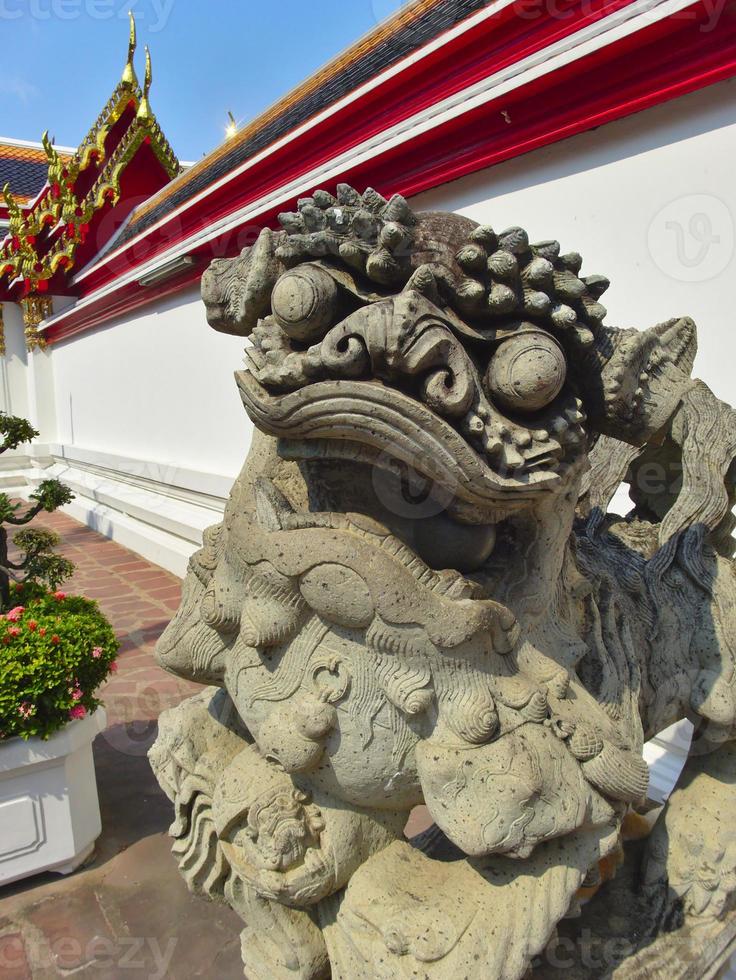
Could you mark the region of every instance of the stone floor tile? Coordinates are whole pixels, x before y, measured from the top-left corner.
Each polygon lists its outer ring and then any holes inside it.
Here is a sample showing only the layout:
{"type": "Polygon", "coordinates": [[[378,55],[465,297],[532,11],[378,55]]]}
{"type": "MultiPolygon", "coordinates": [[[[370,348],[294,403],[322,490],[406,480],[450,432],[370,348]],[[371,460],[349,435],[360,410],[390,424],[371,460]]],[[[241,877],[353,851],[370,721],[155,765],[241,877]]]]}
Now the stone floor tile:
{"type": "Polygon", "coordinates": [[[15,925],[6,921],[0,920],[0,976],[5,980],[32,980],[32,974],[30,965],[28,961],[26,945],[23,933],[16,929],[15,925]]]}
{"type": "Polygon", "coordinates": [[[49,898],[32,907],[27,914],[27,920],[43,938],[43,945],[48,952],[51,963],[60,973],[74,971],[94,960],[100,940],[112,941],[115,937],[98,903],[96,892],[90,889],[78,889],[61,902],[53,898],[49,898]]]}

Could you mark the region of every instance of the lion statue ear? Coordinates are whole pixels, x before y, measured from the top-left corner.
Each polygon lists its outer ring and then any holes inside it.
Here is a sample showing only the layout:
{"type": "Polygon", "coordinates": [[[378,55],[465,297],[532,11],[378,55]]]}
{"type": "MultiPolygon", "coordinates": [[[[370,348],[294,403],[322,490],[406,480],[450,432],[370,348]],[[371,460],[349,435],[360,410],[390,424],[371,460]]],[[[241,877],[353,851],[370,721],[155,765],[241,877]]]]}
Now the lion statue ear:
{"type": "Polygon", "coordinates": [[[667,321],[647,330],[623,329],[601,325],[595,333],[594,343],[586,348],[576,350],[572,362],[577,381],[583,392],[589,420],[594,430],[635,446],[642,446],[668,425],[684,394],[693,384],[691,374],[697,350],[697,330],[694,322],[687,317],[667,321]]]}
{"type": "Polygon", "coordinates": [[[595,370],[580,376],[586,392],[590,423],[602,434],[590,453],[591,468],[581,490],[579,510],[589,518],[589,534],[600,524],[619,485],[630,483],[634,516],[657,526],[657,539],[664,565],[672,561],[679,537],[689,528],[708,538],[720,553],[730,558],[734,553],[732,506],[736,497],[736,412],[691,375],[697,350],[697,330],[694,322],[688,317],[673,319],[642,332],[603,327],[587,356],[596,358],[595,370]]]}
{"type": "Polygon", "coordinates": [[[622,483],[630,484],[633,516],[657,525],[657,539],[660,549],[666,549],[671,561],[679,537],[686,532],[706,536],[723,557],[734,557],[736,545],[731,535],[736,523],[731,509],[736,499],[736,411],[720,400],[700,381],[687,378],[687,384],[675,389],[662,403],[661,411],[670,415],[655,437],[642,446],[629,444],[611,436],[602,436],[590,453],[591,468],[584,479],[578,510],[589,519],[589,533],[601,523],[616,491],[622,483]]]}
{"type": "Polygon", "coordinates": [[[278,245],[285,237],[284,233],[273,232],[265,227],[260,232],[254,245],[245,247],[237,259],[215,259],[205,271],[201,281],[201,294],[205,307],[208,324],[216,331],[245,337],[249,336],[260,318],[270,314],[271,293],[278,277],[285,269],[275,256],[278,245]]]}

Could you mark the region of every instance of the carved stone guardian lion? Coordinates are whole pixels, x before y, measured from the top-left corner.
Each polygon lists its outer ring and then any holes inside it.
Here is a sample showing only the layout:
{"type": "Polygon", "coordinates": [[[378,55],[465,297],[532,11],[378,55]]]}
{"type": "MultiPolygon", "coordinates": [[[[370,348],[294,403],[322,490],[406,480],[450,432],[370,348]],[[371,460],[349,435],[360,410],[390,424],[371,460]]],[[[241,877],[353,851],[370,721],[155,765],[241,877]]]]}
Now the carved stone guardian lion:
{"type": "MultiPolygon", "coordinates": [[[[165,715],[150,761],[175,806],[174,851],[189,888],[229,903],[242,917],[244,971],[251,978],[520,978],[620,842],[622,823],[648,796],[642,743],[678,718],[692,717],[716,775],[709,789],[728,812],[735,796],[730,744],[736,720],[732,517],[736,415],[690,374],[696,350],[695,325],[685,317],[643,332],[604,325],[603,276],[581,276],[581,257],[550,241],[531,244],[521,227],[500,233],[453,214],[413,213],[404,199],[339,185],[336,196],[318,190],[238,258],[213,262],[201,285],[212,327],[249,338],[246,369],[236,375],[244,406],[258,431],[221,524],[206,531],[204,547],[192,558],[181,607],[157,646],[163,668],[210,686],[165,715]],[[402,833],[410,810],[424,802],[435,828],[409,842],[402,833]],[[635,508],[625,520],[605,511],[623,480],[631,484],[635,508]],[[638,477],[652,465],[678,477],[653,483],[638,477]]],[[[684,900],[690,917],[722,915],[736,886],[730,818],[709,820],[707,848],[712,873],[703,891],[692,794],[668,814],[669,849],[658,830],[647,858],[646,888],[668,879],[672,902],[684,900]]]]}

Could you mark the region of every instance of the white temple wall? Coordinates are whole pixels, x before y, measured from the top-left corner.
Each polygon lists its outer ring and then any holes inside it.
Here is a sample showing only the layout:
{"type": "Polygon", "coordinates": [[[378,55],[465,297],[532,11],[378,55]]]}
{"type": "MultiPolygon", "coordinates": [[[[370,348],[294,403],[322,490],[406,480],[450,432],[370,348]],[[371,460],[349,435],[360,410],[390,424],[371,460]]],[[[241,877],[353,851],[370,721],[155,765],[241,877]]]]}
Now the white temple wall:
{"type": "Polygon", "coordinates": [[[249,441],[250,425],[237,393],[233,372],[242,366],[244,340],[216,333],[208,327],[198,289],[192,289],[54,345],[52,351],[56,384],[57,440],[64,444],[154,461],[160,466],[182,467],[232,478],[237,474],[249,441]]]}
{"type": "MultiPolygon", "coordinates": [[[[486,170],[414,198],[414,208],[455,210],[500,229],[523,224],[534,240],[558,238],[564,249],[582,252],[584,273],[604,273],[613,283],[604,298],[610,324],[643,328],[670,317],[689,313],[698,323],[701,344],[695,370],[722,399],[736,401],[733,379],[736,350],[733,303],[736,186],[732,175],[736,134],[736,81],[729,81],[486,170]]],[[[210,331],[196,288],[53,346],[48,354],[32,356],[34,379],[29,379],[22,347],[22,323],[7,325],[20,312],[6,309],[8,343],[3,392],[12,411],[43,420],[43,436],[30,482],[52,474],[70,483],[77,496],[69,512],[167,568],[182,574],[188,556],[199,543],[202,529],[220,518],[232,481],[246,456],[252,430],[231,377],[242,361],[243,340],[210,331]],[[53,392],[53,411],[48,412],[49,391],[53,392]]],[[[616,509],[628,510],[624,495],[617,500],[616,509]]]]}
{"type": "Polygon", "coordinates": [[[4,326],[6,353],[0,360],[0,410],[10,414],[27,417],[29,409],[27,385],[27,371],[28,355],[25,348],[24,329],[21,311],[18,305],[13,303],[1,303],[4,326]]]}
{"type": "Polygon", "coordinates": [[[208,327],[197,289],[192,289],[52,346],[55,433],[38,451],[37,480],[53,474],[71,486],[77,496],[67,511],[108,535],[170,569],[183,574],[189,553],[200,543],[202,530],[219,519],[231,487],[248,450],[252,427],[240,401],[232,373],[242,365],[244,340],[215,333],[208,327]]]}
{"type": "MultiPolygon", "coordinates": [[[[29,392],[29,355],[26,351],[23,320],[20,308],[15,303],[0,303],[6,348],[5,357],[0,357],[0,411],[30,419],[31,411],[29,392]]],[[[27,447],[22,447],[0,455],[0,490],[12,492],[25,487],[29,460],[27,447]]]]}

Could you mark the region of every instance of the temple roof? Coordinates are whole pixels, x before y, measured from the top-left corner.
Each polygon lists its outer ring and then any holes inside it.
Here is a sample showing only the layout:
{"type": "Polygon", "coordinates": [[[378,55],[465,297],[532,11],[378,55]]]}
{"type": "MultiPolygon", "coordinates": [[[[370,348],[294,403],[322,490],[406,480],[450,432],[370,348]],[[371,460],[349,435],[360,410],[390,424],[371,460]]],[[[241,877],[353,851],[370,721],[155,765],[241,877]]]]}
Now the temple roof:
{"type": "Polygon", "coordinates": [[[167,187],[137,208],[118,240],[121,244],[144,231],[163,217],[242,164],[385,70],[487,5],[487,0],[414,0],[329,62],[228,140],[196,163],[173,185],[167,187]]]}
{"type": "Polygon", "coordinates": [[[385,190],[409,197],[734,76],[735,72],[736,20],[721,19],[717,33],[708,26],[708,10],[702,5],[685,20],[666,3],[644,10],[638,0],[599,1],[570,7],[569,18],[543,7],[522,18],[515,3],[490,4],[485,0],[415,0],[195,165],[140,196],[123,225],[90,259],[76,263],[71,290],[78,301],[54,312],[39,329],[50,343],[75,335],[193,286],[212,259],[236,255],[264,228],[278,228],[280,212],[298,207],[318,186],[335,193],[340,183],[385,190]]]}
{"type": "Polygon", "coordinates": [[[139,85],[134,66],[136,43],[135,23],[132,17],[127,61],[121,78],[89,131],[76,150],[58,149],[44,133],[40,144],[25,144],[9,140],[0,146],[0,180],[9,227],[7,235],[0,245],[0,298],[16,299],[34,293],[69,293],[71,274],[101,251],[121,227],[137,202],[157,192],[182,170],[153,113],[149,99],[152,75],[150,54],[146,48],[146,68],[143,88],[139,85]]]}
{"type": "MultiPolygon", "coordinates": [[[[0,188],[8,185],[17,203],[24,204],[32,201],[43,188],[46,182],[48,169],[48,159],[41,143],[17,140],[0,136],[0,188]]],[[[68,160],[75,150],[66,147],[62,148],[56,147],[61,159],[68,160]]]]}

